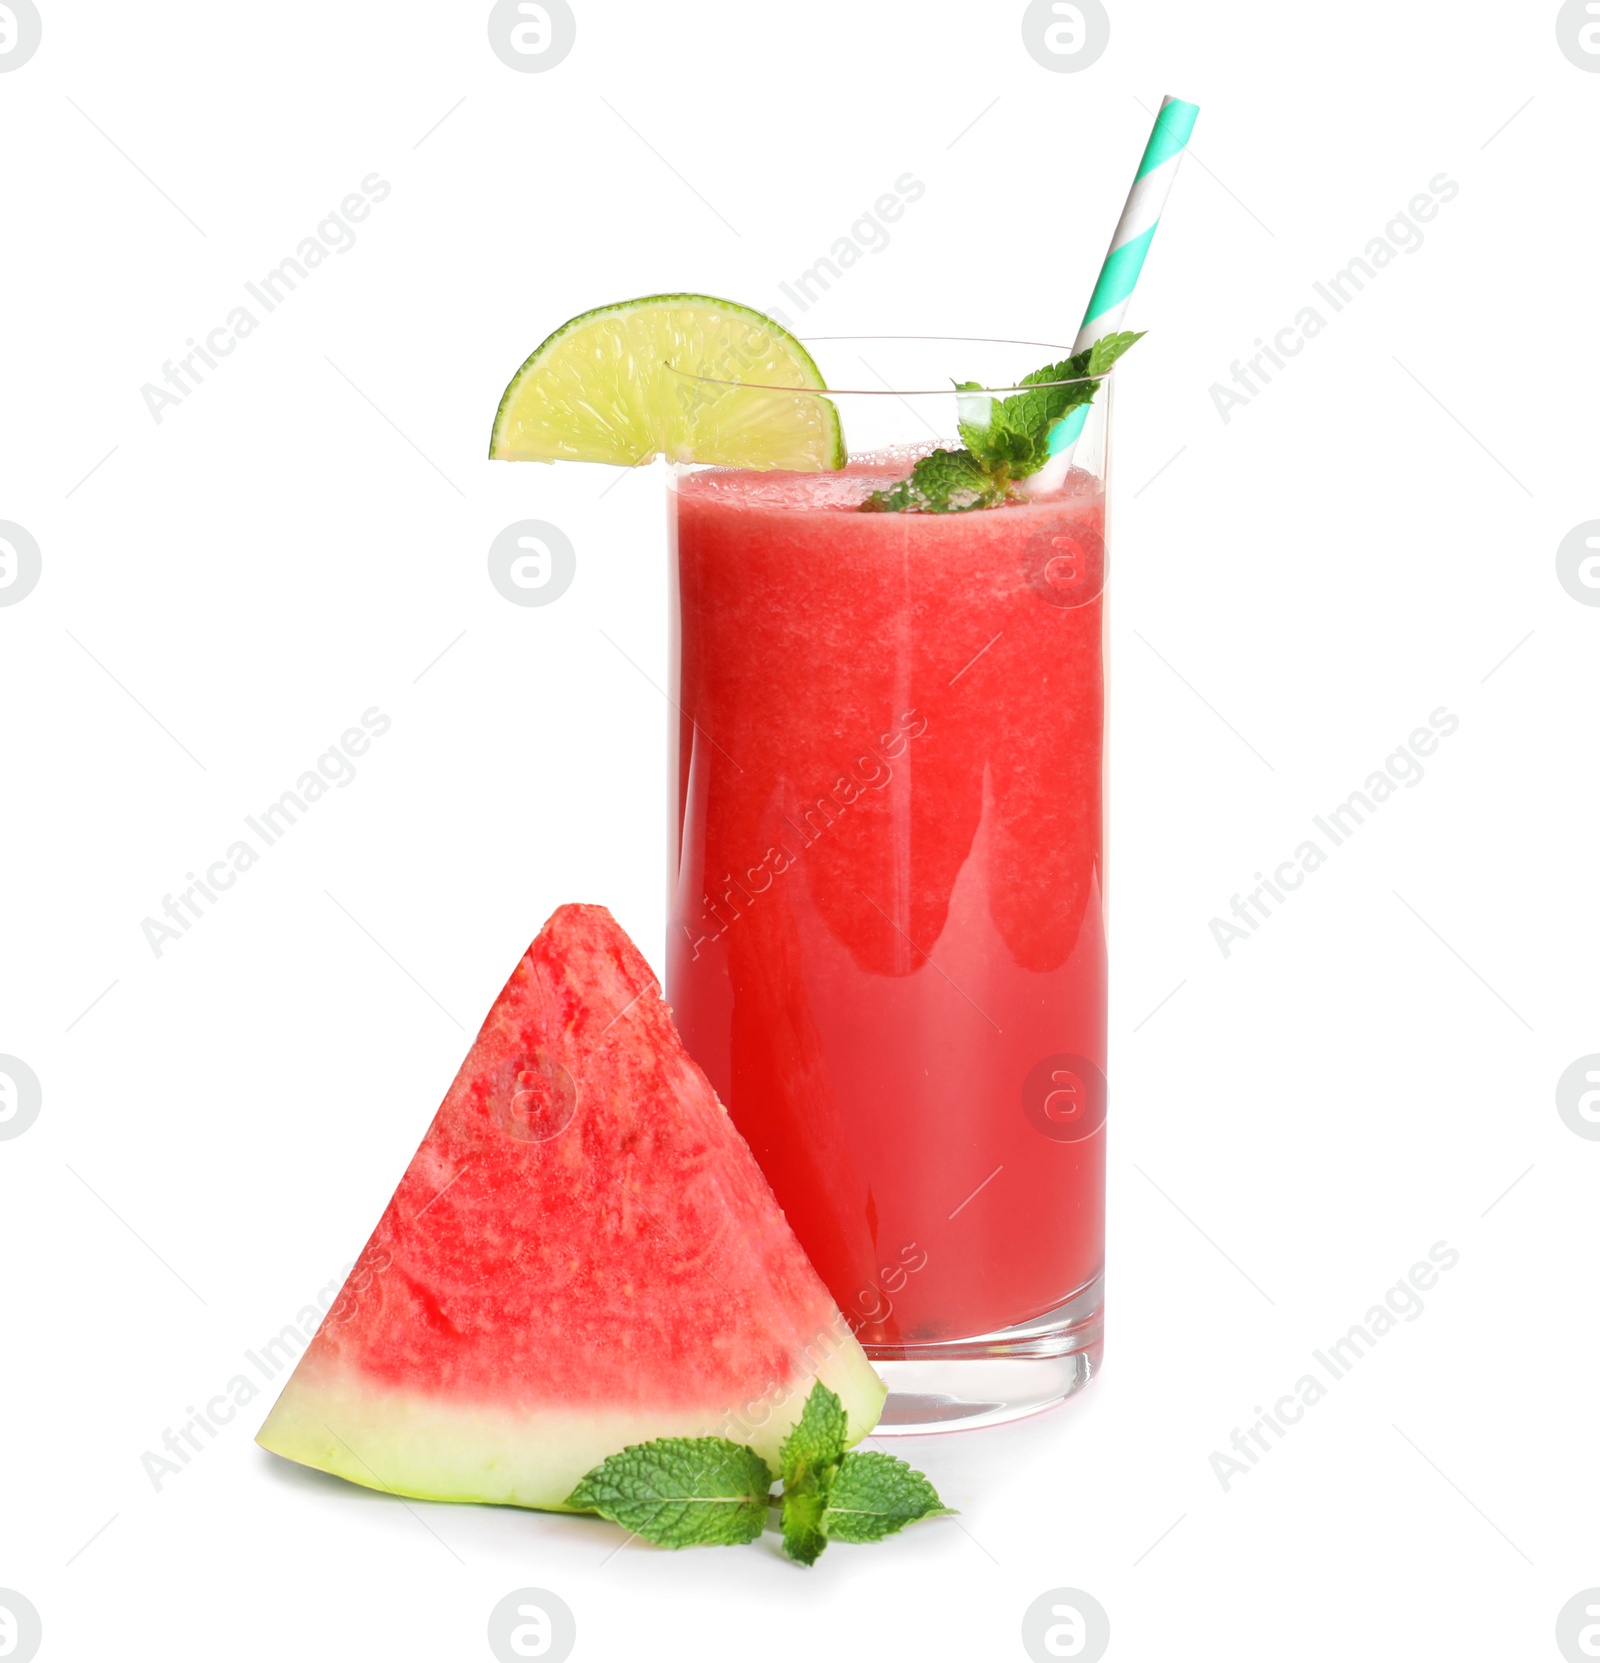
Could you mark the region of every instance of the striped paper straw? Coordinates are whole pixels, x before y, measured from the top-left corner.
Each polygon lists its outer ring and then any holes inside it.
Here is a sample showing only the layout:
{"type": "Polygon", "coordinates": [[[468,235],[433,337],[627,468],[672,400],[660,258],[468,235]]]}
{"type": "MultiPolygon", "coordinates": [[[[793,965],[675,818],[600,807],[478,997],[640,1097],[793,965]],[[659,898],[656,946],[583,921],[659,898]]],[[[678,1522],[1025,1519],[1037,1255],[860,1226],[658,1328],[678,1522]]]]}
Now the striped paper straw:
{"type": "MultiPolygon", "coordinates": [[[[1168,95],[1164,98],[1077,337],[1073,352],[1083,352],[1102,336],[1119,330],[1199,111],[1197,106],[1168,95]]],[[[1035,477],[1039,487],[1050,489],[1064,477],[1070,450],[1085,426],[1089,407],[1083,405],[1068,413],[1050,434],[1051,463],[1035,477]]]]}

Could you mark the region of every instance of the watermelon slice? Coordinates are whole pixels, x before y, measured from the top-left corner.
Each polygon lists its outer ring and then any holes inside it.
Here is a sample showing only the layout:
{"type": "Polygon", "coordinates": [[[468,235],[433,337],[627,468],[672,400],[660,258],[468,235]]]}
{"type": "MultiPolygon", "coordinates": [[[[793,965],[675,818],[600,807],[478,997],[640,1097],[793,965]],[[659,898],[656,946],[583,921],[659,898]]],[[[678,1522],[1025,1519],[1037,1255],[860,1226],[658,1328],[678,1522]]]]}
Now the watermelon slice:
{"type": "Polygon", "coordinates": [[[753,1446],[772,1464],[816,1377],[840,1394],[854,1442],[876,1423],[886,1391],[800,1248],[752,1155],[679,1038],[646,961],[603,907],[566,905],[552,916],[506,984],[368,1244],[257,1437],[268,1450],[370,1487],[417,1497],[559,1509],[585,1473],[624,1446],[666,1436],[722,1435],[753,1446]]]}

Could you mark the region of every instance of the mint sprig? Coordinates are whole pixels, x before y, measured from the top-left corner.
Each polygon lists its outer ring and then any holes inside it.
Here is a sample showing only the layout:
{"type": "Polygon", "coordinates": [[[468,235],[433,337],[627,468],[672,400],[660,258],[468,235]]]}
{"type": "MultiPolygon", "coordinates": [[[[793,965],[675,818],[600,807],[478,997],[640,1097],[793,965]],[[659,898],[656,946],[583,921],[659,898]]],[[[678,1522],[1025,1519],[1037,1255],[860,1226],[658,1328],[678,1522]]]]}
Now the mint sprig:
{"type": "MultiPolygon", "coordinates": [[[[863,512],[962,512],[998,506],[1011,499],[1015,483],[1037,472],[1049,459],[1049,434],[1071,410],[1092,402],[1100,379],[1143,333],[1117,332],[1100,337],[1091,347],[1021,378],[1020,391],[998,401],[974,397],[957,427],[966,449],[939,449],[918,461],[908,478],[869,495],[861,505],[863,512]]],[[[979,383],[957,383],[956,392],[981,394],[979,383]]]]}
{"type": "MultiPolygon", "coordinates": [[[[661,1439],[624,1449],[589,1472],[567,1499],[568,1507],[600,1514],[653,1544],[669,1548],[746,1543],[761,1535],[770,1499],[772,1473],[758,1452],[721,1437],[661,1439]]],[[[784,1551],[799,1563],[811,1566],[830,1541],[873,1543],[919,1519],[947,1512],[930,1481],[899,1459],[879,1452],[847,1452],[847,1417],[838,1396],[818,1381],[779,1451],[783,1489],[779,1502],[784,1551]]]]}

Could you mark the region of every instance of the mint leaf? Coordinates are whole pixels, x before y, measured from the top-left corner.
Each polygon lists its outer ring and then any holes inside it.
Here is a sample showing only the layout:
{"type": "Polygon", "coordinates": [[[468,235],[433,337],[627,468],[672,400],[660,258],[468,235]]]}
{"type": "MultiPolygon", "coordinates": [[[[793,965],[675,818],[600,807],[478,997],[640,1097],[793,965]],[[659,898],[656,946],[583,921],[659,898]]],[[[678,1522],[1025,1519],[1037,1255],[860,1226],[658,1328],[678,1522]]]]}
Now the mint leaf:
{"type": "Polygon", "coordinates": [[[1028,390],[1010,396],[998,404],[996,415],[1009,431],[1043,442],[1043,455],[1032,472],[1048,458],[1048,432],[1070,410],[1092,402],[1098,387],[1094,378],[1103,377],[1121,356],[1142,337],[1142,332],[1120,332],[1103,336],[1089,348],[1055,364],[1046,365],[1024,377],[1020,385],[1028,390]]]}
{"type": "Polygon", "coordinates": [[[876,1542],[920,1518],[955,1511],[944,1507],[930,1481],[902,1460],[876,1451],[845,1454],[830,1489],[820,1521],[820,1528],[829,1539],[859,1543],[876,1542]]]}
{"type": "Polygon", "coordinates": [[[1095,385],[1082,379],[1086,373],[1085,354],[1055,364],[1047,365],[1023,378],[1021,385],[1028,390],[1013,394],[996,405],[996,418],[1008,429],[1043,445],[1045,460],[1048,455],[1047,438],[1050,427],[1070,409],[1093,399],[1095,385]],[[1038,385],[1065,381],[1071,385],[1038,385]]]}
{"type": "Polygon", "coordinates": [[[995,406],[989,427],[980,431],[969,424],[960,424],[961,436],[989,474],[994,485],[999,486],[1037,471],[1049,457],[1045,425],[1021,424],[1016,419],[1018,413],[1007,409],[1008,400],[995,406]]]}
{"type": "MultiPolygon", "coordinates": [[[[1142,332],[1121,331],[1102,336],[1087,349],[1022,377],[1021,390],[1002,399],[988,399],[986,413],[980,398],[961,401],[968,412],[957,421],[964,451],[937,450],[917,463],[908,479],[871,494],[861,505],[863,511],[898,512],[959,512],[997,506],[1009,499],[1012,484],[1038,471],[1049,459],[1049,433],[1070,410],[1092,403],[1099,381],[1131,346],[1142,338],[1142,332]]],[[[957,392],[982,393],[979,382],[956,383],[957,392]]]]}
{"type": "Polygon", "coordinates": [[[1004,496],[1003,489],[997,489],[986,466],[969,451],[937,449],[917,462],[910,477],[890,488],[871,493],[862,504],[862,511],[923,512],[957,512],[996,505],[1004,496]]]}
{"type": "Polygon", "coordinates": [[[1126,351],[1142,338],[1145,332],[1132,332],[1122,331],[1101,336],[1089,349],[1086,373],[1092,376],[1103,376],[1126,351]]]}
{"type": "Polygon", "coordinates": [[[784,1486],[781,1517],[785,1552],[798,1561],[810,1566],[826,1547],[826,1537],[820,1525],[828,1493],[847,1444],[847,1416],[839,1397],[819,1381],[814,1384],[800,1417],[783,1442],[778,1456],[784,1486]]]}
{"type": "Polygon", "coordinates": [[[763,1458],[753,1450],[721,1437],[667,1438],[625,1448],[588,1472],[567,1500],[568,1507],[600,1514],[655,1545],[672,1548],[743,1543],[755,1540],[764,1528],[772,1476],[763,1458]]]}
{"type": "Polygon", "coordinates": [[[837,1465],[847,1446],[847,1415],[837,1394],[817,1380],[814,1385],[799,1419],[787,1435],[779,1451],[781,1475],[786,1489],[805,1486],[837,1465]]]}
{"type": "Polygon", "coordinates": [[[789,1557],[806,1566],[813,1565],[827,1545],[827,1536],[822,1527],[827,1495],[821,1490],[795,1493],[785,1489],[781,1515],[784,1551],[789,1557]]]}

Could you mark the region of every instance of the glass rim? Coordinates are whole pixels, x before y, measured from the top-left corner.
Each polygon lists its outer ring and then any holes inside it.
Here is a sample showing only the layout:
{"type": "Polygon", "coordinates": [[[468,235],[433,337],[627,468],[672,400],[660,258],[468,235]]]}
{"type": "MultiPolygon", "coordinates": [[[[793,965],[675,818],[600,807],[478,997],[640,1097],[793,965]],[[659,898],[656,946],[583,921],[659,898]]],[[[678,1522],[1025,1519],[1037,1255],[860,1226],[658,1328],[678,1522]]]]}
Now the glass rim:
{"type": "MultiPolygon", "coordinates": [[[[1085,376],[1054,381],[975,386],[961,389],[953,384],[936,388],[903,388],[895,387],[859,388],[760,383],[697,374],[677,368],[670,360],[662,360],[663,367],[684,379],[702,384],[787,393],[802,393],[823,397],[957,397],[987,394],[1010,394],[1050,387],[1097,385],[1110,379],[1116,366],[1098,376],[1085,376]]],[[[995,346],[1030,346],[1070,356],[1073,349],[1062,343],[980,337],[904,335],[840,335],[802,337],[799,344],[853,341],[943,342],[995,346]]]]}

